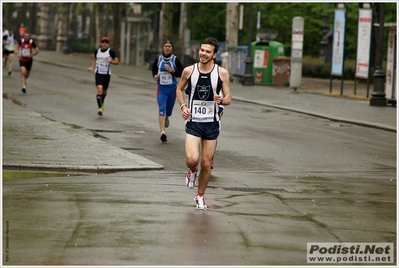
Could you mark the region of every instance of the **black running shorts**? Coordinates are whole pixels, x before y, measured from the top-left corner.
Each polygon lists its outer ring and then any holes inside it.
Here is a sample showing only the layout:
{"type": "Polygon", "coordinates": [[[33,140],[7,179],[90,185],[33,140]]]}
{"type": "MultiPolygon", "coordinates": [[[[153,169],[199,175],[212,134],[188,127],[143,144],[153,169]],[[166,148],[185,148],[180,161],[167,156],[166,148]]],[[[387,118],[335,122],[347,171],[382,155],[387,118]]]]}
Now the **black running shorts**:
{"type": "Polygon", "coordinates": [[[27,71],[30,71],[31,70],[33,61],[25,62],[20,60],[19,63],[20,63],[20,67],[25,67],[27,71]]]}
{"type": "Polygon", "coordinates": [[[109,75],[104,74],[100,74],[96,73],[95,76],[95,80],[96,86],[101,85],[102,85],[104,90],[107,90],[109,85],[111,76],[109,75]]]}

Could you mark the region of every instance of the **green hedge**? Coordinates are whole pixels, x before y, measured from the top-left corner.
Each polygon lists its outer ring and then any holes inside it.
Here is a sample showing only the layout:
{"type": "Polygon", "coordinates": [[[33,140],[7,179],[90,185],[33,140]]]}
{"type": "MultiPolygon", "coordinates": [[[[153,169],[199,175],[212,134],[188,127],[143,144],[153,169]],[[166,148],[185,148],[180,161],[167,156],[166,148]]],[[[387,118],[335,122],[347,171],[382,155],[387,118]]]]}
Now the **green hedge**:
{"type": "MultiPolygon", "coordinates": [[[[309,63],[303,62],[302,67],[302,74],[304,77],[325,78],[329,78],[331,73],[331,64],[327,64],[309,63]]],[[[353,79],[355,75],[355,66],[346,66],[348,65],[344,66],[344,79],[353,79]]]]}
{"type": "Polygon", "coordinates": [[[73,52],[87,53],[91,53],[97,49],[99,47],[94,44],[89,44],[88,45],[87,40],[81,39],[83,40],[75,40],[71,42],[73,52]]]}
{"type": "MultiPolygon", "coordinates": [[[[309,58],[304,57],[302,64],[302,75],[303,77],[326,78],[330,78],[331,72],[331,63],[324,63],[321,59],[309,58]]],[[[355,60],[346,60],[344,67],[344,79],[354,80],[355,76],[355,60]]],[[[370,80],[372,83],[373,79],[374,68],[372,67],[370,71],[370,80]]]]}

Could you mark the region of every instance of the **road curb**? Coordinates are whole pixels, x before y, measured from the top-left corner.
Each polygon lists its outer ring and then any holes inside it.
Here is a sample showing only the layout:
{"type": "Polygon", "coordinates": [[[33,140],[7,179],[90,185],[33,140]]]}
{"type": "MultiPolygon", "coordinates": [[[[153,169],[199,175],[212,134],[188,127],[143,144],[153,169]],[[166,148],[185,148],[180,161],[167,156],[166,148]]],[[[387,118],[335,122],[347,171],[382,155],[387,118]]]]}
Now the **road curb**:
{"type": "Polygon", "coordinates": [[[372,124],[368,122],[357,120],[350,120],[342,118],[334,117],[333,116],[319,113],[315,113],[299,109],[292,108],[278,105],[271,104],[266,102],[261,102],[243,99],[237,97],[232,99],[243,102],[250,103],[258,105],[262,105],[270,107],[288,111],[304,114],[321,118],[328,119],[333,121],[337,121],[362,126],[379,129],[388,131],[393,132],[397,132],[396,128],[388,125],[382,124],[378,124],[374,123],[372,124]]]}

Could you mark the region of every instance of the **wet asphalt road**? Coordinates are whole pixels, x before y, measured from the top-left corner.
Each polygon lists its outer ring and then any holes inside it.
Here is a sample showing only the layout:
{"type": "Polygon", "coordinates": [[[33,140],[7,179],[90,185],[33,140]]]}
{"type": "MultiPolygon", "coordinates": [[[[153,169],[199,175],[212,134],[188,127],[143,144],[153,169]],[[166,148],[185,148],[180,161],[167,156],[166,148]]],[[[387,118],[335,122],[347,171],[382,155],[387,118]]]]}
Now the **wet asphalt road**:
{"type": "MultiPolygon", "coordinates": [[[[178,116],[171,118],[171,141],[162,145],[158,140],[157,125],[154,121],[152,87],[128,81],[112,81],[120,91],[108,97],[107,116],[101,122],[93,112],[93,86],[90,77],[77,79],[84,88],[75,88],[73,82],[69,91],[54,91],[55,85],[61,81],[51,77],[50,87],[40,86],[37,91],[17,98],[49,119],[80,127],[82,132],[93,135],[111,145],[131,151],[165,166],[164,170],[87,174],[72,173],[65,177],[43,177],[14,180],[3,182],[3,246],[8,240],[9,254],[3,254],[3,264],[35,265],[306,265],[306,242],[396,242],[396,174],[395,133],[316,118],[261,106],[238,103],[230,108],[224,117],[222,135],[218,145],[216,164],[207,193],[208,211],[195,211],[193,199],[195,191],[184,187],[185,166],[181,159],[184,152],[182,128],[178,116]],[[134,116],[129,113],[128,96],[133,88],[136,104],[149,104],[134,110],[134,116]],[[79,102],[71,96],[79,96],[79,102]]],[[[41,76],[31,77],[32,84],[46,85],[41,76]]],[[[67,78],[79,75],[69,70],[67,78]]],[[[55,73],[62,71],[52,68],[55,73]]]]}

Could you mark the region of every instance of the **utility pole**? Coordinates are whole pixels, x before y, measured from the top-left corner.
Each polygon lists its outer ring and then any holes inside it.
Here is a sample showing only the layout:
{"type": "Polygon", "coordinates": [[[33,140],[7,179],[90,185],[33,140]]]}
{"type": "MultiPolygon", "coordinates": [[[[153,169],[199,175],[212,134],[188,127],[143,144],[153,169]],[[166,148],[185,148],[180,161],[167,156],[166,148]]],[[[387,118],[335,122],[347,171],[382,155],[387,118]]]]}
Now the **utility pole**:
{"type": "Polygon", "coordinates": [[[243,4],[240,4],[239,19],[239,31],[238,44],[239,46],[242,42],[242,36],[243,22],[244,8],[243,4]]]}

